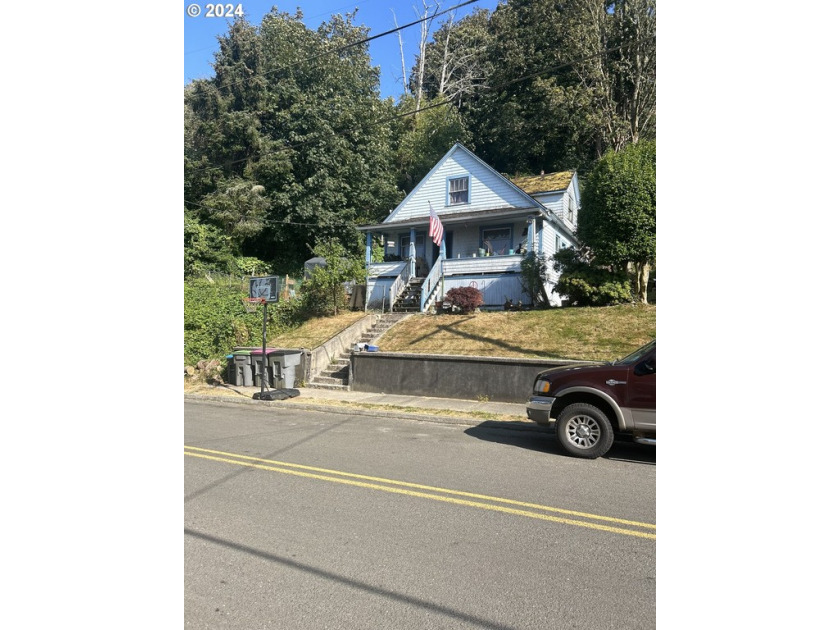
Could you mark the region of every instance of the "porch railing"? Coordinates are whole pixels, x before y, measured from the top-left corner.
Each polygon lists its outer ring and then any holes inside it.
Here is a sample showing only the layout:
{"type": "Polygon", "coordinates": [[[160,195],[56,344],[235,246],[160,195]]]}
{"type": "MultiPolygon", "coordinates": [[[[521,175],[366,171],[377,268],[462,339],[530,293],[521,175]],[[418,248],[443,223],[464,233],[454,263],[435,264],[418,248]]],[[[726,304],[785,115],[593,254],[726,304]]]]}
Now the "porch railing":
{"type": "Polygon", "coordinates": [[[410,266],[406,264],[400,274],[391,285],[389,289],[389,311],[393,313],[393,309],[395,301],[409,281],[411,276],[411,271],[410,266]]]}
{"type": "Polygon", "coordinates": [[[443,258],[439,257],[429,272],[422,286],[421,291],[420,311],[425,313],[430,302],[435,296],[436,289],[442,277],[443,265],[443,258]]]}

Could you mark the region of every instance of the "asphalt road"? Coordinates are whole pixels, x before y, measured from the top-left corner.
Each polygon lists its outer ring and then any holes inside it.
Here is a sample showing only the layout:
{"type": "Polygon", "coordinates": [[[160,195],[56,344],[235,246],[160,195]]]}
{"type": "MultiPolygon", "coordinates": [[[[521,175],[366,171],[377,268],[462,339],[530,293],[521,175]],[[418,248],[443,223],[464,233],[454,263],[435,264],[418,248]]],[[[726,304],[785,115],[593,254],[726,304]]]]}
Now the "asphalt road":
{"type": "Polygon", "coordinates": [[[465,426],[337,413],[187,402],[185,406],[185,628],[243,628],[327,629],[502,628],[649,629],[656,626],[655,452],[650,446],[618,445],[608,457],[589,462],[559,455],[550,433],[529,424],[516,428],[494,422],[465,426]]]}

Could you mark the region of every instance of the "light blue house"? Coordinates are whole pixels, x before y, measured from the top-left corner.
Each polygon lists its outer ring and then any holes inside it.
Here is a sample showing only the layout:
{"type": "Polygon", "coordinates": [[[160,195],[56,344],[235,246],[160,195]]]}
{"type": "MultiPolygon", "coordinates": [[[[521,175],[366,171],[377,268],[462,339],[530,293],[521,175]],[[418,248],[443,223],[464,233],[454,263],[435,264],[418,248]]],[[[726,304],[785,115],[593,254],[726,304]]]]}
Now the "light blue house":
{"type": "MultiPolygon", "coordinates": [[[[454,287],[471,286],[482,291],[485,309],[503,308],[505,301],[531,303],[520,282],[520,264],[524,254],[531,251],[551,257],[557,249],[578,246],[575,236],[580,198],[578,179],[574,171],[510,179],[495,170],[460,143],[456,143],[381,224],[359,227],[367,236],[366,264],[367,272],[366,309],[379,311],[410,310],[425,312],[454,287]],[[438,248],[429,237],[430,205],[443,223],[445,237],[438,248]],[[371,262],[372,239],[382,239],[385,263],[371,262]]],[[[550,289],[558,278],[550,268],[546,291],[553,305],[560,305],[560,297],[550,289]]]]}

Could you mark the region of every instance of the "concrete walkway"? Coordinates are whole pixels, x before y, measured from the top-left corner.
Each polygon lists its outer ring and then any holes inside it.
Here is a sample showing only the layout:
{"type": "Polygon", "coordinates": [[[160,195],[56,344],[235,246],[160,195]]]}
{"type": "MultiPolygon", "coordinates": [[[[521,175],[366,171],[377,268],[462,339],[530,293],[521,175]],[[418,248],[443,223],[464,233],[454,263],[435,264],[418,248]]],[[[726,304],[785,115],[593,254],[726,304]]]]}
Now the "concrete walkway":
{"type": "Polygon", "coordinates": [[[184,400],[194,400],[207,402],[262,405],[271,407],[300,408],[333,412],[338,410],[366,415],[384,415],[437,422],[475,425],[490,420],[509,422],[521,422],[536,429],[537,425],[527,420],[525,413],[525,399],[520,403],[508,403],[474,400],[411,396],[392,394],[344,391],[310,388],[296,388],[301,394],[293,398],[270,401],[253,399],[253,394],[261,392],[259,387],[226,386],[209,388],[198,393],[185,393],[184,400]],[[382,409],[384,405],[395,409],[382,409]]]}

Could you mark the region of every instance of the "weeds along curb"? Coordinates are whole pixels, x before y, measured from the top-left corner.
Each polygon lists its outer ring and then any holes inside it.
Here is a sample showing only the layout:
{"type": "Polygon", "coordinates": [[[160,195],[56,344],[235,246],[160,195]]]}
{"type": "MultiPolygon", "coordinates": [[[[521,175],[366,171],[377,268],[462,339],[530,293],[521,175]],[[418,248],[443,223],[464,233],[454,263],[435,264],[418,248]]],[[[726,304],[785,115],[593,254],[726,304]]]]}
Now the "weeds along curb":
{"type": "Polygon", "coordinates": [[[196,394],[184,394],[184,401],[203,402],[222,406],[233,405],[254,405],[276,409],[291,410],[297,409],[327,413],[340,413],[372,417],[379,417],[386,416],[390,418],[419,421],[443,424],[470,426],[478,426],[486,422],[496,422],[502,427],[508,429],[544,432],[544,429],[531,423],[502,420],[497,420],[491,417],[482,419],[454,414],[448,415],[426,414],[421,411],[412,412],[370,409],[354,406],[350,402],[340,405],[279,401],[266,401],[243,397],[212,396],[196,394]]]}

